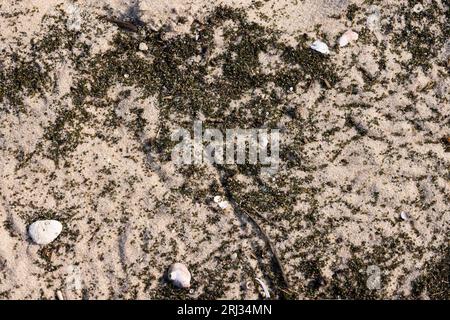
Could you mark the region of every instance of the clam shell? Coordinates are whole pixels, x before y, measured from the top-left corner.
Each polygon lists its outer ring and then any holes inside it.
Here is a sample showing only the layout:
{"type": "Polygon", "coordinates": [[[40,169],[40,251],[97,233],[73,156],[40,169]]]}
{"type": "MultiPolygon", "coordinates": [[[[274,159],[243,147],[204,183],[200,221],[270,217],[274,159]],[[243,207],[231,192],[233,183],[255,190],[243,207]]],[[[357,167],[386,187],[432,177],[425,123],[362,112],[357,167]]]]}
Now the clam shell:
{"type": "Polygon", "coordinates": [[[38,220],[29,226],[28,232],[31,238],[36,244],[45,245],[50,243],[58,237],[62,230],[62,225],[59,221],[53,220],[38,220]]]}
{"type": "Polygon", "coordinates": [[[191,275],[189,271],[185,265],[181,263],[173,263],[169,268],[168,273],[168,277],[171,282],[177,287],[182,288],[188,288],[190,287],[191,275]]]}
{"type": "Polygon", "coordinates": [[[405,221],[411,220],[410,219],[410,215],[406,212],[402,211],[400,214],[400,217],[405,221]]]}
{"type": "Polygon", "coordinates": [[[343,47],[349,44],[349,43],[357,40],[359,36],[358,37],[358,33],[354,32],[353,30],[349,29],[339,38],[339,46],[342,47],[343,47]]]}
{"type": "Polygon", "coordinates": [[[328,46],[323,42],[319,40],[317,40],[313,42],[313,43],[310,47],[310,48],[323,54],[329,54],[330,52],[328,46]]]}

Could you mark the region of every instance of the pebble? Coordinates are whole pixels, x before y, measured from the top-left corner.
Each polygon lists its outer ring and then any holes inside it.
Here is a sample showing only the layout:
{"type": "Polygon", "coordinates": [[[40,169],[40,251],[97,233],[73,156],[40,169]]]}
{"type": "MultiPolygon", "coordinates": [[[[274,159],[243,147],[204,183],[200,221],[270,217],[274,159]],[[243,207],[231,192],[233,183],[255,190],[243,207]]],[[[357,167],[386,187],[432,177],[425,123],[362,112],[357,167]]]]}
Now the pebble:
{"type": "Polygon", "coordinates": [[[357,40],[359,36],[358,37],[358,33],[354,32],[353,30],[349,29],[339,38],[339,46],[342,47],[347,46],[349,43],[357,40]]]}
{"type": "Polygon", "coordinates": [[[29,226],[28,232],[31,238],[36,244],[45,245],[50,243],[56,239],[62,231],[62,225],[59,221],[53,220],[40,220],[33,223],[29,226]]]}
{"type": "Polygon", "coordinates": [[[180,288],[188,288],[190,287],[191,275],[189,271],[185,265],[181,263],[173,263],[169,268],[168,273],[168,277],[171,282],[177,287],[180,288]]]}
{"type": "Polygon", "coordinates": [[[148,49],[148,47],[146,43],[142,42],[139,44],[139,50],[142,51],[147,51],[148,49]]]}
{"type": "Polygon", "coordinates": [[[323,42],[319,40],[317,40],[313,42],[313,43],[310,47],[310,48],[323,54],[329,54],[330,52],[328,46],[323,42]]]}

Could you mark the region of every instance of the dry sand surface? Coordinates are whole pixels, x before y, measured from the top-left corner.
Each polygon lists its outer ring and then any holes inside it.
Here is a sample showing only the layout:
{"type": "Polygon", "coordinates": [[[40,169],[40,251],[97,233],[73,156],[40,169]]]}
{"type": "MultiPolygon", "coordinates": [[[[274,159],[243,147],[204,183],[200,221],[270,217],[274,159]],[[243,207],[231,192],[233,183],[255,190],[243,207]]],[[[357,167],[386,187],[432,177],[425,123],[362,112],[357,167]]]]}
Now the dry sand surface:
{"type": "Polygon", "coordinates": [[[267,286],[271,299],[365,298],[449,299],[450,143],[449,65],[450,61],[449,0],[367,1],[335,0],[268,0],[74,1],[0,0],[0,299],[55,299],[57,290],[67,299],[265,299],[261,282],[267,286]],[[280,168],[269,175],[257,164],[216,164],[176,165],[170,155],[175,144],[169,137],[177,127],[192,131],[193,120],[203,120],[203,128],[278,128],[281,133],[280,168]],[[48,245],[36,245],[29,237],[28,226],[41,218],[61,221],[62,233],[48,245]],[[184,262],[192,275],[190,289],[178,289],[167,280],[167,270],[173,262],[184,262]],[[345,47],[339,47],[338,38],[350,28],[360,36],[345,47]],[[330,54],[323,54],[309,48],[316,39],[328,44],[330,54]],[[215,198],[220,195],[228,206],[219,206],[215,198]]]}

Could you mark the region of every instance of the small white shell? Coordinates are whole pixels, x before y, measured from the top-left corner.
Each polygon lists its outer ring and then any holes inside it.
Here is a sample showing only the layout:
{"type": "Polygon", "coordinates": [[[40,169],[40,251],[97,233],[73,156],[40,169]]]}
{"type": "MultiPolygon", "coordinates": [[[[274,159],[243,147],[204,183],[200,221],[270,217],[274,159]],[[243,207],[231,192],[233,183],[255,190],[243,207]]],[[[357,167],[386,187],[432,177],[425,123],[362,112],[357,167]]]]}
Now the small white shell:
{"type": "Polygon", "coordinates": [[[148,47],[146,43],[142,42],[139,44],[139,50],[142,51],[147,51],[148,49],[148,47]]]}
{"type": "Polygon", "coordinates": [[[218,203],[219,207],[222,209],[226,209],[228,206],[228,202],[226,201],[222,201],[218,203]]]}
{"type": "Polygon", "coordinates": [[[64,297],[61,291],[59,290],[57,290],[56,293],[57,299],[60,300],[64,300],[64,297]]]}
{"type": "Polygon", "coordinates": [[[168,271],[168,277],[171,282],[177,287],[182,288],[189,288],[190,286],[191,275],[189,271],[185,265],[181,263],[175,263],[170,266],[170,267],[168,271]]]}
{"type": "Polygon", "coordinates": [[[310,47],[310,48],[323,54],[329,54],[330,52],[328,46],[323,42],[319,40],[317,40],[313,42],[313,43],[310,47]]]}
{"type": "Polygon", "coordinates": [[[62,225],[59,221],[53,220],[40,220],[33,223],[29,226],[28,232],[32,240],[37,244],[43,245],[48,244],[55,240],[58,237],[62,230],[62,225]]]}
{"type": "Polygon", "coordinates": [[[255,278],[256,282],[257,280],[261,286],[263,290],[264,296],[266,298],[270,298],[270,294],[267,286],[263,281],[258,278],[255,278]]]}
{"type": "Polygon", "coordinates": [[[228,202],[225,200],[220,196],[215,196],[213,199],[215,203],[217,203],[220,208],[223,209],[227,208],[228,206],[228,202]]]}
{"type": "Polygon", "coordinates": [[[359,36],[358,37],[358,33],[354,32],[353,30],[349,29],[339,38],[339,46],[342,47],[343,47],[349,44],[349,43],[357,40],[359,36]]]}
{"type": "Polygon", "coordinates": [[[400,217],[405,221],[411,220],[410,219],[410,217],[408,213],[403,211],[400,213],[400,217]]]}

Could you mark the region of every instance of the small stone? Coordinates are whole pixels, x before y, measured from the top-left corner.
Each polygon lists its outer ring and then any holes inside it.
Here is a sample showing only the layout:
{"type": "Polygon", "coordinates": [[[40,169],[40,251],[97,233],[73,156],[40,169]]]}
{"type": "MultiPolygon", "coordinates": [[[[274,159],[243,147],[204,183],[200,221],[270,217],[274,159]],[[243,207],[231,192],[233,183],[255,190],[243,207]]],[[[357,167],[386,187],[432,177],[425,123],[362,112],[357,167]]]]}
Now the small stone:
{"type": "Polygon", "coordinates": [[[62,225],[59,221],[53,220],[40,220],[35,222],[30,225],[28,231],[31,238],[36,244],[45,245],[50,243],[58,237],[62,230],[62,225]]]}
{"type": "Polygon", "coordinates": [[[343,47],[349,44],[349,43],[357,40],[359,36],[358,37],[358,33],[354,32],[353,30],[349,29],[340,37],[339,42],[339,46],[342,47],[343,47]]]}
{"type": "Polygon", "coordinates": [[[139,50],[142,51],[147,51],[148,49],[148,47],[146,43],[142,42],[139,44],[139,50]]]}
{"type": "Polygon", "coordinates": [[[319,40],[317,40],[313,42],[313,43],[310,47],[310,48],[323,54],[329,54],[330,52],[328,46],[323,42],[319,40]]]}
{"type": "Polygon", "coordinates": [[[190,286],[191,275],[189,271],[185,265],[181,263],[175,263],[170,266],[170,267],[168,271],[168,277],[171,282],[177,287],[180,288],[189,288],[190,286]]]}
{"type": "Polygon", "coordinates": [[[124,78],[127,79],[129,78],[129,74],[124,74],[124,78]]]}

